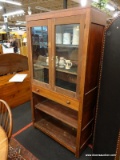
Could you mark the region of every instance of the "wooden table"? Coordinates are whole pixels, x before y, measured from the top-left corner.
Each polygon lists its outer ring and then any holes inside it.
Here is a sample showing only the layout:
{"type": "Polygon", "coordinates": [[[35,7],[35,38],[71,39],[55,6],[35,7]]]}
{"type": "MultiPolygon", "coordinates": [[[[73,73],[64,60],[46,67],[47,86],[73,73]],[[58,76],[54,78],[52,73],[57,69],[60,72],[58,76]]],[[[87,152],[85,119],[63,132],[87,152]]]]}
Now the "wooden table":
{"type": "Polygon", "coordinates": [[[22,104],[30,100],[30,94],[31,96],[30,87],[30,80],[29,71],[27,70],[28,71],[18,72],[20,74],[26,74],[28,75],[24,80],[23,82],[9,82],[9,80],[16,74],[10,74],[2,76],[0,76],[0,98],[5,100],[9,105],[12,109],[13,108],[22,104]]]}
{"type": "Polygon", "coordinates": [[[4,130],[0,125],[0,160],[7,160],[8,152],[8,139],[4,130]]]}

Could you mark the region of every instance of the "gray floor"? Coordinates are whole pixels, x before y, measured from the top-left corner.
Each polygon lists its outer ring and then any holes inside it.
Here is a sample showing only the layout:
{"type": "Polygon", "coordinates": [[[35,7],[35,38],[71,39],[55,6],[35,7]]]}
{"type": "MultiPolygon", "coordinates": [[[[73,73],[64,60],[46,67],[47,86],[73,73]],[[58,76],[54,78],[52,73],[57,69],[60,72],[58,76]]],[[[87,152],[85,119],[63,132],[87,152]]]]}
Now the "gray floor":
{"type": "MultiPolygon", "coordinates": [[[[86,148],[79,158],[75,158],[75,155],[71,152],[52,139],[51,138],[32,126],[31,126],[16,136],[15,137],[19,143],[20,143],[27,149],[32,153],[40,160],[91,160],[91,157],[86,156],[87,154],[91,154],[92,150],[88,147],[86,148]]],[[[28,124],[31,123],[31,111],[30,102],[28,102],[24,104],[15,108],[12,110],[13,116],[13,122],[14,120],[13,127],[13,134],[24,127],[28,124]]]]}

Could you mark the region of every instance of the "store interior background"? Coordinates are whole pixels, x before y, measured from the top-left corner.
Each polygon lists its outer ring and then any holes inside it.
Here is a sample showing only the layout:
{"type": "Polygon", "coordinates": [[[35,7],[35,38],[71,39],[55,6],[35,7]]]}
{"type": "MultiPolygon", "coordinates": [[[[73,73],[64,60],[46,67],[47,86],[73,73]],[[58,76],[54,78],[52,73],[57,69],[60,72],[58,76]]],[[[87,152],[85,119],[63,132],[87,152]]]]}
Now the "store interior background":
{"type": "MultiPolygon", "coordinates": [[[[25,19],[26,15],[30,15],[40,13],[49,12],[62,9],[77,7],[84,7],[92,5],[94,3],[101,7],[101,9],[103,8],[102,5],[104,5],[104,11],[107,12],[108,17],[107,19],[108,23],[110,21],[120,14],[120,0],[60,0],[56,1],[52,0],[16,0],[0,0],[0,43],[2,44],[8,42],[8,40],[10,36],[14,36],[17,39],[19,48],[19,53],[23,55],[27,56],[27,40],[26,27],[26,23],[25,19]],[[106,4],[106,5],[103,4],[107,3],[106,4]]],[[[7,51],[8,53],[10,52],[8,51],[7,51]]]]}
{"type": "MultiPolygon", "coordinates": [[[[19,55],[20,54],[27,56],[28,56],[27,47],[27,42],[26,21],[26,17],[27,15],[31,15],[39,13],[41,14],[46,12],[50,12],[58,10],[77,7],[85,7],[95,4],[100,7],[103,12],[106,12],[107,16],[107,25],[112,21],[118,16],[120,15],[120,0],[33,0],[0,0],[0,45],[7,44],[8,42],[9,37],[12,36],[16,38],[18,42],[19,51],[19,55]],[[106,3],[104,7],[103,6],[106,1],[106,3]],[[15,1],[15,5],[14,3],[15,1]]],[[[9,46],[6,50],[7,53],[11,53],[10,50],[9,46]]],[[[20,139],[19,134],[17,138],[18,141],[20,139]]]]}

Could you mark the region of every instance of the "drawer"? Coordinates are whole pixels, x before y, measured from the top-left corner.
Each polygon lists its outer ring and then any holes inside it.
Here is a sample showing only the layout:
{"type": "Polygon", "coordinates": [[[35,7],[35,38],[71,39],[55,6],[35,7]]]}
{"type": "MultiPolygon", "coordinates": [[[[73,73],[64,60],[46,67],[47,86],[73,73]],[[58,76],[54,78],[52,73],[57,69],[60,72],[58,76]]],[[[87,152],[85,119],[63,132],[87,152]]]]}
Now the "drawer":
{"type": "Polygon", "coordinates": [[[79,102],[78,100],[74,98],[74,99],[70,97],[63,95],[54,91],[49,90],[41,87],[34,84],[32,84],[32,92],[33,92],[47,98],[63,105],[70,108],[75,110],[78,111],[79,107],[79,102]]]}

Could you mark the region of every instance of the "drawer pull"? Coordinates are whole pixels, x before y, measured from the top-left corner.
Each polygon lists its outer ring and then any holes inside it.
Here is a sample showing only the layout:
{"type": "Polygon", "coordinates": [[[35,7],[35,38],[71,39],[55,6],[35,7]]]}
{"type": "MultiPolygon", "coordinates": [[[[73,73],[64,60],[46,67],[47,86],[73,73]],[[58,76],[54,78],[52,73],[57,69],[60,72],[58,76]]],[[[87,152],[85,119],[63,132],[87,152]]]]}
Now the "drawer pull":
{"type": "Polygon", "coordinates": [[[39,92],[39,89],[36,89],[36,92],[39,92]]]}
{"type": "Polygon", "coordinates": [[[70,101],[65,102],[68,104],[70,104],[70,101]]]}

